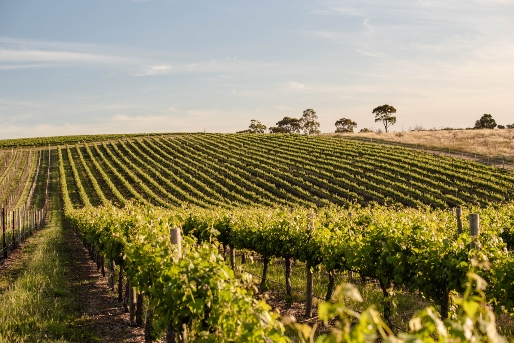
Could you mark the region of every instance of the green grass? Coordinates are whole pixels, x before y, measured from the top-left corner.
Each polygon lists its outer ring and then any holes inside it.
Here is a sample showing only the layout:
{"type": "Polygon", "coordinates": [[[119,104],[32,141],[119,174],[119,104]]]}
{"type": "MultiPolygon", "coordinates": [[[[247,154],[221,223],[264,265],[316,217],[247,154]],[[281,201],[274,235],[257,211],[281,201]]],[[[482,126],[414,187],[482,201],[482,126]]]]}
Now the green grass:
{"type": "MultiPolygon", "coordinates": [[[[407,330],[409,321],[416,312],[427,307],[432,306],[438,309],[434,304],[417,293],[411,293],[406,290],[397,289],[395,299],[395,313],[392,317],[392,323],[397,327],[407,330]]],[[[351,309],[361,312],[373,305],[378,311],[382,312],[382,293],[378,285],[370,281],[364,282],[358,277],[349,278],[347,274],[337,273],[335,285],[345,282],[355,284],[363,298],[363,303],[348,300],[346,304],[351,309]]],[[[282,259],[275,259],[269,264],[267,277],[269,289],[273,290],[274,295],[281,299],[286,299],[285,280],[285,267],[282,259]]],[[[291,278],[292,290],[292,302],[305,303],[306,275],[305,264],[301,262],[294,262],[292,269],[291,278]]],[[[324,301],[328,283],[328,274],[324,271],[314,272],[314,303],[316,307],[318,303],[324,301]]],[[[506,337],[509,341],[514,339],[514,318],[507,313],[497,314],[496,320],[498,332],[506,337]]],[[[259,258],[247,259],[247,263],[240,264],[241,260],[237,258],[237,267],[253,275],[254,281],[259,284],[262,273],[263,263],[259,258]]],[[[396,327],[392,330],[398,331],[396,327]]]]}
{"type": "MultiPolygon", "coordinates": [[[[347,274],[337,273],[335,285],[347,282],[355,284],[358,288],[364,300],[363,303],[349,301],[346,305],[355,310],[361,312],[370,306],[374,306],[381,312],[382,293],[378,285],[369,281],[364,283],[359,277],[349,278],[347,274]]],[[[398,290],[395,298],[396,308],[396,313],[393,317],[392,320],[395,325],[402,328],[407,328],[409,320],[416,311],[431,305],[433,305],[419,294],[398,290]]],[[[285,268],[282,259],[276,259],[269,264],[267,278],[269,288],[274,290],[279,297],[286,299],[285,282],[285,268]]],[[[305,302],[306,276],[306,271],[305,264],[301,262],[295,262],[292,268],[291,278],[292,290],[292,302],[305,302]]],[[[327,289],[328,281],[328,274],[324,271],[319,271],[314,273],[314,303],[316,307],[319,302],[324,301],[327,289]]],[[[253,263],[247,258],[247,263],[240,265],[244,271],[251,273],[256,281],[260,283],[260,277],[262,273],[263,264],[259,259],[255,259],[253,263]]]]}
{"type": "Polygon", "coordinates": [[[100,337],[84,325],[88,321],[87,317],[80,315],[78,297],[77,293],[72,291],[72,285],[69,278],[74,262],[71,243],[66,237],[62,225],[62,216],[60,200],[57,190],[57,173],[53,167],[50,186],[52,199],[51,203],[52,209],[47,216],[47,226],[29,239],[15,262],[4,274],[0,280],[0,342],[100,342],[100,337]]]}
{"type": "Polygon", "coordinates": [[[23,250],[20,260],[0,281],[0,289],[4,290],[0,298],[1,309],[0,314],[0,342],[39,342],[93,341],[97,339],[85,329],[77,328],[77,321],[76,312],[77,302],[68,285],[68,276],[71,263],[70,257],[65,248],[66,243],[60,223],[60,214],[54,211],[50,215],[50,224],[48,228],[37,233],[23,250]]]}

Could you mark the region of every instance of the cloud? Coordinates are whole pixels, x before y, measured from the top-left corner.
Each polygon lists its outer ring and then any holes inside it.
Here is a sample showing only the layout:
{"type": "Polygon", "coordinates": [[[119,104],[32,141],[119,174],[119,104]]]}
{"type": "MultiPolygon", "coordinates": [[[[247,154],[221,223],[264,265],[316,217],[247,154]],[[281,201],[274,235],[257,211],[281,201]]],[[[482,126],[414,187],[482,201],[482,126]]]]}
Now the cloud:
{"type": "Polygon", "coordinates": [[[241,61],[235,58],[229,58],[225,59],[190,63],[178,63],[174,64],[164,63],[148,65],[143,70],[136,74],[138,76],[147,76],[164,75],[184,73],[209,73],[232,72],[254,71],[270,67],[269,64],[261,63],[256,63],[245,61],[241,61]]]}
{"type": "Polygon", "coordinates": [[[297,90],[300,89],[306,89],[305,84],[294,82],[289,82],[288,84],[289,88],[297,90]]]}
{"type": "Polygon", "coordinates": [[[111,47],[88,44],[61,42],[40,41],[25,39],[17,39],[6,37],[0,37],[0,70],[13,70],[20,69],[52,67],[58,65],[96,65],[129,64],[138,63],[138,60],[126,57],[127,54],[124,54],[111,47]]]}
{"type": "Polygon", "coordinates": [[[171,65],[167,64],[160,64],[158,65],[154,65],[146,67],[145,70],[137,74],[139,76],[161,75],[169,74],[173,72],[173,69],[171,65]]]}
{"type": "Polygon", "coordinates": [[[91,53],[84,53],[68,51],[54,51],[32,50],[24,50],[0,49],[0,62],[18,62],[22,63],[27,62],[53,62],[57,63],[62,62],[73,62],[96,63],[114,63],[127,62],[128,60],[123,57],[102,55],[91,53]]]}
{"type": "Polygon", "coordinates": [[[351,17],[352,22],[360,20],[361,25],[345,26],[344,30],[317,30],[309,33],[332,43],[351,48],[354,52],[367,56],[391,60],[409,60],[425,63],[429,61],[444,61],[451,64],[458,65],[482,56],[482,51],[492,47],[502,46],[500,50],[505,50],[508,41],[512,41],[510,35],[513,26],[510,14],[514,8],[514,2],[510,1],[460,0],[451,1],[433,0],[422,0],[414,1],[400,0],[393,2],[385,0],[328,0],[318,2],[319,6],[313,13],[320,15],[351,17]]]}
{"type": "Polygon", "coordinates": [[[0,70],[16,70],[21,69],[38,68],[48,66],[47,64],[6,64],[4,65],[0,64],[0,70]]]}

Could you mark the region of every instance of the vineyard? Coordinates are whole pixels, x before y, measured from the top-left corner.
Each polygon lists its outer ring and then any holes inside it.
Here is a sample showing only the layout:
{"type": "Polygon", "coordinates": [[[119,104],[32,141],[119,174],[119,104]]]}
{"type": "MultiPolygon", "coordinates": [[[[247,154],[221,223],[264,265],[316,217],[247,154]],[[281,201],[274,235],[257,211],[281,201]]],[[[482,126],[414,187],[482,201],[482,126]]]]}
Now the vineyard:
{"type": "Polygon", "coordinates": [[[422,153],[411,150],[329,138],[288,135],[206,135],[199,134],[164,137],[151,137],[69,146],[62,151],[66,178],[73,206],[81,207],[89,203],[95,206],[109,202],[119,206],[132,199],[141,203],[167,207],[188,204],[203,207],[235,208],[242,206],[290,206],[321,207],[330,205],[349,206],[353,204],[366,205],[371,202],[386,205],[400,204],[411,207],[428,206],[444,209],[464,204],[483,205],[507,201],[514,196],[514,175],[506,171],[456,159],[422,153]],[[95,190],[86,194],[86,190],[95,190]]]}
{"type": "Polygon", "coordinates": [[[45,213],[48,207],[47,200],[49,167],[50,163],[50,150],[11,150],[0,150],[0,204],[4,204],[0,207],[0,221],[2,225],[2,245],[0,251],[5,259],[8,255],[9,250],[13,250],[33,232],[43,225],[45,213]]]}
{"type": "MultiPolygon", "coordinates": [[[[134,325],[145,326],[150,341],[165,333],[168,341],[219,342],[235,341],[248,342],[288,342],[293,330],[300,341],[308,341],[316,329],[280,316],[254,294],[270,289],[268,270],[278,263],[283,268],[286,297],[292,299],[292,267],[298,264],[304,265],[305,289],[304,318],[316,316],[325,321],[338,315],[343,324],[332,324],[334,330],[317,338],[324,342],[360,341],[357,336],[390,340],[424,339],[433,335],[450,338],[463,337],[480,341],[499,341],[491,308],[499,312],[514,313],[514,258],[509,254],[514,245],[514,174],[505,170],[466,161],[398,147],[323,137],[280,135],[184,134],[180,135],[114,136],[104,140],[63,140],[72,144],[40,149],[2,150],[0,155],[2,198],[10,212],[18,208],[39,208],[45,202],[44,170],[56,163],[67,226],[77,231],[101,270],[106,273],[112,290],[117,288],[119,300],[124,301],[134,325]],[[342,290],[335,281],[352,275],[375,285],[381,294],[380,315],[372,308],[358,315],[342,305],[342,290]],[[424,328],[413,324],[398,329],[409,332],[396,336],[391,330],[395,298],[400,291],[418,294],[435,306],[440,316],[422,312],[411,322],[428,324],[424,328]],[[262,265],[257,285],[236,261],[236,253],[244,260],[255,260],[262,265]],[[314,299],[314,286],[323,288],[325,303],[314,299]],[[320,274],[327,275],[327,284],[314,284],[320,274]],[[439,318],[448,319],[446,329],[439,318]],[[482,300],[486,298],[491,307],[486,307],[482,300]],[[336,332],[347,332],[344,339],[336,332]]],[[[359,296],[346,285],[346,294],[358,301],[359,296]]]]}

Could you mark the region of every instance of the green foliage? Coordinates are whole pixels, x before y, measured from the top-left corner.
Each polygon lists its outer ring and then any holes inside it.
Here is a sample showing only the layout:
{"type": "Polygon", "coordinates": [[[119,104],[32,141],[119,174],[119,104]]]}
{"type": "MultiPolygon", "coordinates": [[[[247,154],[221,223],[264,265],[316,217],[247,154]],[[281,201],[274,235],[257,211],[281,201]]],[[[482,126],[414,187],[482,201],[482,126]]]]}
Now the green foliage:
{"type": "Polygon", "coordinates": [[[497,126],[496,122],[492,116],[491,114],[484,114],[480,119],[475,122],[475,124],[474,128],[477,129],[493,129],[497,126]]]}
{"type": "Polygon", "coordinates": [[[283,119],[276,123],[277,127],[270,127],[270,129],[269,129],[271,133],[288,133],[292,134],[295,133],[299,134],[302,129],[303,128],[302,123],[299,119],[295,118],[287,117],[287,116],[283,118],[283,119]]]}
{"type": "Polygon", "coordinates": [[[261,134],[265,133],[267,127],[259,121],[254,119],[252,119],[250,124],[249,127],[249,133],[257,133],[261,134]]]}
{"type": "Polygon", "coordinates": [[[315,135],[320,134],[318,118],[315,111],[312,109],[306,109],[300,119],[288,117],[284,117],[283,119],[276,123],[277,127],[269,127],[270,133],[283,133],[298,134],[303,131],[304,134],[311,135],[315,135]]]}
{"type": "Polygon", "coordinates": [[[312,327],[306,324],[299,324],[288,318],[286,321],[298,334],[300,342],[323,343],[349,343],[374,342],[378,339],[383,342],[397,343],[418,342],[438,342],[442,343],[467,342],[491,342],[502,343],[507,341],[496,331],[495,317],[491,310],[485,305],[485,296],[484,291],[486,284],[484,280],[474,273],[468,273],[468,281],[462,298],[454,298],[458,306],[456,319],[442,321],[434,308],[427,308],[415,314],[409,324],[409,331],[396,336],[373,307],[369,308],[362,313],[356,313],[345,306],[345,298],[349,298],[355,301],[363,301],[355,287],[349,284],[339,285],[335,293],[337,301],[333,303],[320,303],[319,308],[319,317],[327,325],[329,320],[338,317],[335,327],[331,329],[330,333],[322,334],[315,338],[316,326],[312,327]]]}
{"type": "Polygon", "coordinates": [[[152,136],[175,135],[182,135],[182,133],[142,133],[138,134],[109,134],[87,135],[54,136],[48,137],[26,138],[0,140],[0,147],[26,147],[56,145],[77,144],[75,143],[94,142],[124,138],[130,138],[144,136],[152,136]]]}
{"type": "Polygon", "coordinates": [[[167,325],[178,332],[182,329],[182,324],[186,324],[193,342],[224,342],[231,341],[262,342],[265,336],[275,342],[287,342],[283,333],[284,329],[277,316],[270,311],[270,307],[263,302],[254,300],[250,275],[245,275],[241,278],[235,278],[231,269],[225,264],[216,247],[208,242],[197,244],[193,238],[186,238],[183,242],[181,258],[176,255],[176,248],[169,243],[169,228],[179,221],[179,217],[170,217],[160,210],[155,208],[129,206],[124,209],[109,207],[97,209],[67,210],[67,218],[71,225],[79,230],[85,239],[108,258],[120,265],[136,289],[152,299],[150,306],[153,310],[155,328],[162,331],[167,325]]]}
{"type": "MultiPolygon", "coordinates": [[[[479,252],[469,252],[470,235],[456,233],[453,215],[449,212],[428,209],[394,209],[378,206],[363,208],[356,206],[348,208],[329,207],[315,211],[305,208],[202,209],[193,207],[169,210],[147,207],[114,208],[73,210],[70,204],[67,208],[67,216],[70,223],[81,231],[85,239],[122,267],[137,289],[153,299],[151,305],[156,316],[156,327],[162,329],[169,324],[178,331],[185,323],[195,338],[221,342],[237,335],[251,341],[258,341],[264,336],[285,340],[282,327],[264,304],[253,300],[248,278],[236,279],[218,254],[215,243],[256,252],[265,257],[290,258],[308,263],[314,269],[322,267],[328,270],[357,271],[361,276],[380,280],[381,285],[387,285],[386,297],[394,296],[394,287],[402,287],[418,292],[440,305],[448,291],[463,292],[467,273],[479,264],[486,267],[488,271],[479,270],[479,274],[490,283],[489,300],[509,310],[514,302],[509,269],[513,264],[499,235],[512,227],[512,205],[496,208],[487,208],[481,211],[484,228],[478,241],[479,252]],[[178,260],[168,239],[168,227],[181,227],[186,235],[200,240],[185,239],[184,256],[178,260]],[[246,314],[249,325],[232,320],[236,314],[246,314]],[[272,318],[257,330],[255,324],[263,325],[261,317],[272,318]]],[[[370,323],[382,325],[375,313],[370,312],[363,327],[369,327],[370,323]]],[[[312,336],[312,330],[303,329],[305,337],[312,336]]],[[[64,177],[61,186],[66,193],[67,187],[64,177]]],[[[64,192],[65,203],[69,203],[69,197],[64,192]]],[[[426,317],[435,317],[427,310],[426,317]]],[[[61,156],[59,169],[63,172],[61,156]]]]}
{"type": "Polygon", "coordinates": [[[335,122],[336,129],[335,133],[350,132],[354,133],[354,128],[356,128],[358,124],[350,119],[345,118],[341,118],[335,122]]]}
{"type": "Polygon", "coordinates": [[[318,118],[315,111],[312,109],[306,109],[307,110],[304,110],[301,119],[300,117],[301,130],[302,128],[304,134],[311,135],[315,135],[320,134],[320,130],[319,129],[320,125],[318,121],[318,118]]]}
{"type": "MultiPolygon", "coordinates": [[[[514,198],[514,177],[508,172],[462,160],[417,152],[412,150],[318,136],[292,135],[224,135],[198,134],[167,139],[155,138],[99,144],[86,144],[80,147],[93,175],[108,201],[121,205],[129,199],[136,199],[140,202],[166,207],[190,204],[205,207],[218,206],[228,208],[240,206],[326,206],[333,205],[348,206],[355,202],[364,205],[374,202],[385,204],[399,203],[412,207],[429,205],[435,208],[445,208],[465,204],[487,205],[514,198]]],[[[74,206],[81,206],[79,186],[75,182],[70,163],[65,155],[65,173],[74,206]]],[[[82,180],[92,179],[74,154],[76,166],[82,180]]],[[[93,204],[99,190],[85,189],[93,204]]]]}
{"type": "Polygon", "coordinates": [[[384,126],[386,132],[388,132],[388,128],[396,123],[396,116],[392,116],[392,114],[396,113],[396,109],[392,106],[385,104],[386,105],[379,106],[375,108],[372,112],[375,116],[375,122],[382,122],[384,126]]]}

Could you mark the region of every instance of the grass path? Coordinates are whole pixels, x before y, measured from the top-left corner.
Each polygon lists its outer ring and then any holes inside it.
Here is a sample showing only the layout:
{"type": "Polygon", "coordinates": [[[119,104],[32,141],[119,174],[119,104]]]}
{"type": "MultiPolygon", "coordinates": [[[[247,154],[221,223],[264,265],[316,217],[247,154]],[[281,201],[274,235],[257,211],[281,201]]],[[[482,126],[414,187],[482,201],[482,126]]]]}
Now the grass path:
{"type": "Polygon", "coordinates": [[[88,255],[78,236],[70,230],[63,228],[61,205],[57,189],[57,173],[53,172],[51,180],[51,210],[48,215],[46,227],[27,240],[0,275],[0,342],[140,342],[144,341],[142,329],[130,327],[128,317],[121,305],[117,303],[115,295],[108,290],[105,278],[101,278],[93,262],[88,259],[88,255]]]}
{"type": "Polygon", "coordinates": [[[68,279],[72,262],[68,253],[62,230],[60,226],[59,213],[55,210],[50,212],[49,224],[47,228],[37,233],[26,245],[11,269],[7,270],[0,282],[0,288],[5,290],[0,297],[0,342],[35,342],[94,341],[94,335],[86,330],[75,327],[77,307],[74,294],[70,291],[68,279]]]}

